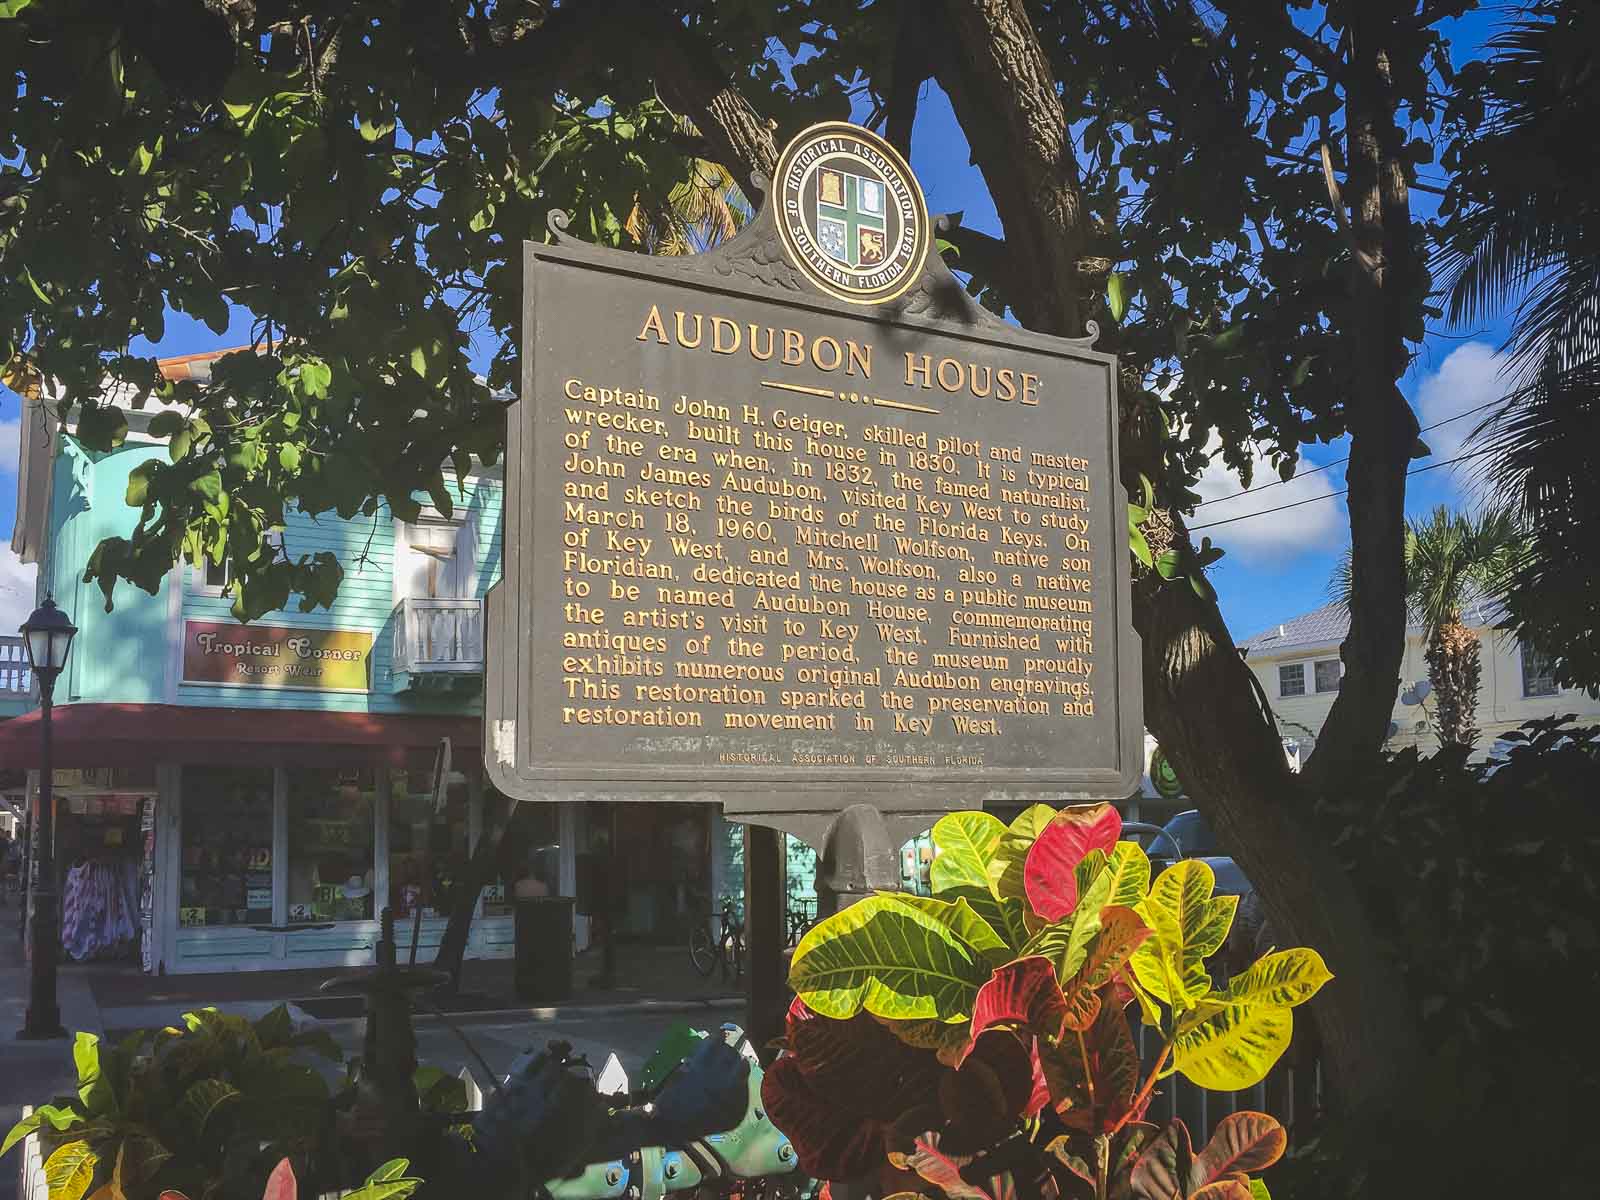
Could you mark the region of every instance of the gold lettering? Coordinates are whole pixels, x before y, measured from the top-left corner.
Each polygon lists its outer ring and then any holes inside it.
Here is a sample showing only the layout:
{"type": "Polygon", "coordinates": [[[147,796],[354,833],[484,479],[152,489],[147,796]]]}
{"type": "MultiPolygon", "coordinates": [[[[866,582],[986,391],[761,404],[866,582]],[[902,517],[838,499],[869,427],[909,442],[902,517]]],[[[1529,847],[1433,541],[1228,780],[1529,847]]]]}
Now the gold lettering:
{"type": "Polygon", "coordinates": [[[838,341],[831,337],[826,335],[813,340],[811,348],[811,356],[813,362],[819,370],[828,371],[836,370],[843,360],[843,351],[838,341]],[[822,353],[824,347],[831,347],[832,361],[825,364],[822,353]]]}
{"type": "Polygon", "coordinates": [[[752,322],[749,326],[749,351],[754,358],[763,361],[769,360],[773,357],[775,335],[772,327],[759,327],[752,322]],[[764,354],[758,347],[757,343],[758,333],[764,330],[767,334],[767,343],[764,354]]]}
{"type": "Polygon", "coordinates": [[[699,347],[703,338],[703,322],[700,314],[693,314],[695,333],[693,342],[688,340],[685,330],[685,313],[679,309],[676,313],[676,331],[678,344],[686,348],[695,348],[699,347]]]}
{"type": "Polygon", "coordinates": [[[948,392],[955,392],[961,390],[965,383],[965,365],[955,359],[945,358],[938,363],[937,371],[938,381],[941,388],[948,392]],[[953,380],[947,378],[946,368],[953,368],[955,373],[953,380]]]}
{"type": "Polygon", "coordinates": [[[993,367],[984,367],[974,364],[971,368],[970,377],[972,394],[978,398],[986,398],[991,395],[993,383],[993,367]],[[979,380],[980,370],[983,374],[982,391],[979,390],[979,380]]]}
{"type": "Polygon", "coordinates": [[[866,378],[871,378],[871,356],[872,348],[870,344],[863,347],[851,340],[845,342],[848,358],[846,366],[846,374],[853,375],[859,373],[866,378]]]}
{"type": "Polygon", "coordinates": [[[658,306],[652,305],[650,312],[636,340],[646,340],[646,335],[654,330],[655,338],[660,344],[667,345],[668,341],[658,306]]]}
{"type": "Polygon", "coordinates": [[[712,328],[712,349],[715,354],[732,354],[738,351],[741,345],[741,334],[737,324],[721,316],[713,316],[711,320],[712,328]],[[721,334],[725,329],[732,334],[731,344],[724,344],[721,334]]]}
{"type": "Polygon", "coordinates": [[[996,399],[1005,402],[1015,400],[1017,393],[1014,370],[1010,368],[1002,368],[997,371],[997,386],[996,399]]]}
{"type": "Polygon", "coordinates": [[[916,374],[920,371],[922,378],[920,386],[926,389],[932,387],[931,377],[932,365],[931,355],[925,354],[919,356],[911,352],[906,352],[906,386],[916,386],[916,374]],[[916,361],[920,357],[920,367],[916,361]]]}
{"type": "Polygon", "coordinates": [[[1038,405],[1038,387],[1040,380],[1038,376],[1033,374],[1024,372],[1022,376],[1022,403],[1026,405],[1038,405]]]}
{"type": "Polygon", "coordinates": [[[787,365],[801,365],[805,360],[805,354],[804,350],[805,340],[802,334],[798,331],[790,329],[783,329],[783,335],[784,347],[781,361],[787,365]]]}

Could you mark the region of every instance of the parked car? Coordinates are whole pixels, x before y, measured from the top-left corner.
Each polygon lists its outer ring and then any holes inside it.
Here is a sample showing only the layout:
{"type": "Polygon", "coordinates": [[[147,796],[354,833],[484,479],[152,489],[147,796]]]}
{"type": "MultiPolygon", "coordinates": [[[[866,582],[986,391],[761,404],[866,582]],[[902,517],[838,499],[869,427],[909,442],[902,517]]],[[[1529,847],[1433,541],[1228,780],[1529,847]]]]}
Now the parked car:
{"type": "Polygon", "coordinates": [[[1230,856],[1222,854],[1212,831],[1198,810],[1191,809],[1176,814],[1163,826],[1142,822],[1123,822],[1124,838],[1140,845],[1151,859],[1156,873],[1182,859],[1200,859],[1210,865],[1216,878],[1215,893],[1245,896],[1254,890],[1230,856]]]}

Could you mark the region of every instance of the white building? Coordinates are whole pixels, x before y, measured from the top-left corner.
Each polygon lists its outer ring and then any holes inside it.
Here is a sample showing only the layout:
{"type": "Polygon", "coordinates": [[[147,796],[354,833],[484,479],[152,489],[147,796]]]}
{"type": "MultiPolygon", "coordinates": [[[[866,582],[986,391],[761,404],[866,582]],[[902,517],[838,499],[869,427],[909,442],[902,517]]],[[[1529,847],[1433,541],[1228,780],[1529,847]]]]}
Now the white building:
{"type": "MultiPolygon", "coordinates": [[[[1349,630],[1349,616],[1343,605],[1334,603],[1287,620],[1240,642],[1240,649],[1270,701],[1286,746],[1298,747],[1300,761],[1310,754],[1340,686],[1343,670],[1339,649],[1349,630]]],[[[1491,755],[1497,740],[1530,720],[1572,714],[1584,725],[1600,724],[1600,703],[1580,690],[1559,688],[1551,675],[1549,660],[1507,631],[1493,628],[1499,613],[1488,604],[1469,606],[1463,621],[1481,637],[1482,671],[1475,723],[1480,731],[1474,757],[1491,755]]],[[[1393,750],[1416,745],[1424,754],[1439,749],[1433,699],[1427,692],[1426,633],[1419,623],[1408,628],[1405,652],[1397,685],[1388,744],[1393,750]]]]}

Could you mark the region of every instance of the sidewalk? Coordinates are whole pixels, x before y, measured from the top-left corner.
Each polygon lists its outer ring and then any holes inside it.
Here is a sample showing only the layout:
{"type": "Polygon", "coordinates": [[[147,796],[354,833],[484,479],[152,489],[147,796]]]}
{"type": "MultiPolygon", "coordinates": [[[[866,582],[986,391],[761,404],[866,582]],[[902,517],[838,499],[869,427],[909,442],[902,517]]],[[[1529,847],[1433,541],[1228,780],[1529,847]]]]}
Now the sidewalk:
{"type": "MultiPolygon", "coordinates": [[[[590,1012],[693,1010],[735,1008],[743,1004],[743,981],[701,978],[694,970],[684,946],[621,945],[617,953],[617,987],[603,989],[591,986],[602,965],[599,952],[591,950],[577,956],[574,965],[574,988],[570,998],[555,1004],[535,1003],[516,996],[512,960],[470,960],[464,963],[460,994],[440,1004],[453,1017],[547,1020],[590,1012]]],[[[360,1018],[365,1004],[359,995],[320,993],[324,981],[362,968],[345,968],[164,976],[148,976],[131,969],[69,968],[63,975],[82,972],[97,1014],[107,1030],[126,1030],[171,1024],[185,1011],[207,1004],[254,1019],[282,1002],[292,1002],[319,1021],[360,1018]]],[[[419,1020],[426,1020],[427,1008],[418,1006],[419,1020]]]]}

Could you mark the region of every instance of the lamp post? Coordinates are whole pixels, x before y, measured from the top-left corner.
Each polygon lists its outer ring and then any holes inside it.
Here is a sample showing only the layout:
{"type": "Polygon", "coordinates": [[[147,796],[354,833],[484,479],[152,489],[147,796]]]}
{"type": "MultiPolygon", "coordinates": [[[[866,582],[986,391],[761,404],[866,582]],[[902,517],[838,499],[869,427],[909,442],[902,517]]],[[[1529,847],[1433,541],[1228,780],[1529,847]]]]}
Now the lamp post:
{"type": "Polygon", "coordinates": [[[57,1000],[57,969],[59,928],[53,848],[52,737],[53,687],[64,666],[76,628],[49,596],[20,627],[32,671],[39,684],[41,703],[41,748],[38,802],[36,867],[37,883],[33,888],[32,949],[29,1002],[20,1039],[44,1039],[64,1036],[57,1000]]]}

